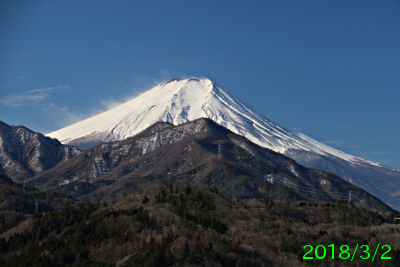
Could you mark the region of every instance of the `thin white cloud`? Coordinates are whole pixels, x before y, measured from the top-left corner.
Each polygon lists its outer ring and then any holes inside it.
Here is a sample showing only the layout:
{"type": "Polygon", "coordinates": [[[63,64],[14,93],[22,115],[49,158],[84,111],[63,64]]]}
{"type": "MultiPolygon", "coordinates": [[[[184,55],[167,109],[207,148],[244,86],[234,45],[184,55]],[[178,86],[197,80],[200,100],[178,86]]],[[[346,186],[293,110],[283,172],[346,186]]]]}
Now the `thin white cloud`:
{"type": "Polygon", "coordinates": [[[101,109],[101,110],[97,112],[103,112],[107,110],[109,110],[122,104],[131,99],[129,97],[129,99],[122,101],[118,101],[114,99],[110,99],[104,100],[100,99],[101,104],[107,109],[105,110],[101,109]]]}
{"type": "Polygon", "coordinates": [[[22,94],[29,94],[39,92],[48,92],[56,90],[63,90],[68,89],[71,87],[69,86],[55,86],[57,87],[52,87],[37,89],[32,90],[22,94]]]}
{"type": "Polygon", "coordinates": [[[7,106],[32,106],[40,103],[41,104],[52,104],[47,102],[45,102],[51,98],[50,92],[56,90],[63,90],[71,88],[68,86],[57,86],[55,87],[51,87],[45,88],[35,89],[25,92],[18,94],[10,95],[2,99],[0,99],[0,103],[7,106]]]}
{"type": "Polygon", "coordinates": [[[0,99],[0,103],[1,103],[8,106],[15,106],[13,107],[19,106],[30,105],[43,101],[49,97],[50,95],[46,93],[40,93],[36,94],[25,94],[11,95],[3,99],[0,99]]]}

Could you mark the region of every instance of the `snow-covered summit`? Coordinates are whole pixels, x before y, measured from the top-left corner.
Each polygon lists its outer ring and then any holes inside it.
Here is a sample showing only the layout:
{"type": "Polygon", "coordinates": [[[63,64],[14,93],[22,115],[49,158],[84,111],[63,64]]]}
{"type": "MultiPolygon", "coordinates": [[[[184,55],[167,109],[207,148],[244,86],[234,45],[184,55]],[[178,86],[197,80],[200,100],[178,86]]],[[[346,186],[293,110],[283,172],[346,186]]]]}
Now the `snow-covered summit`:
{"type": "Polygon", "coordinates": [[[400,210],[400,171],[344,153],[319,142],[301,133],[292,131],[272,121],[260,114],[226,91],[220,86],[205,77],[204,79],[172,79],[162,83],[134,98],[112,109],[47,135],[58,139],[63,143],[77,146],[81,148],[87,148],[103,141],[109,141],[120,140],[135,135],[155,123],[161,121],[169,122],[175,125],[203,117],[208,118],[262,146],[284,154],[294,159],[299,163],[306,166],[320,168],[334,173],[367,190],[384,200],[390,205],[400,210]]]}
{"type": "Polygon", "coordinates": [[[260,145],[278,152],[283,153],[289,149],[296,149],[316,152],[320,154],[331,154],[346,160],[352,160],[354,157],[334,149],[316,141],[302,134],[293,132],[261,115],[230,94],[221,87],[207,78],[201,79],[172,79],[164,82],[147,91],[135,98],[107,111],[72,125],[51,133],[47,135],[56,138],[65,144],[72,144],[82,148],[104,141],[112,141],[126,138],[136,134],[158,121],[165,121],[177,125],[195,119],[203,117],[209,118],[238,134],[243,136],[260,145]]]}

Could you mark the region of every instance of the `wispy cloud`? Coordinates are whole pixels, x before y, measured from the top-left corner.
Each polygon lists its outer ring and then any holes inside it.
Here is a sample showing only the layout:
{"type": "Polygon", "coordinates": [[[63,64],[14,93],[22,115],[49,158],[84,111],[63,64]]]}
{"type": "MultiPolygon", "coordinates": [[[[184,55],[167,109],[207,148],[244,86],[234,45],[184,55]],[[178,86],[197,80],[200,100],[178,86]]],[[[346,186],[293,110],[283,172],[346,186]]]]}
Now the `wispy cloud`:
{"type": "Polygon", "coordinates": [[[37,89],[32,90],[25,93],[23,94],[27,94],[39,92],[48,92],[56,90],[65,90],[70,88],[70,86],[55,86],[57,87],[52,87],[37,89]]]}
{"type": "Polygon", "coordinates": [[[61,86],[51,87],[35,89],[25,92],[18,94],[10,95],[2,99],[0,99],[0,103],[4,105],[17,107],[15,106],[32,106],[40,103],[41,104],[45,103],[49,105],[52,103],[50,102],[49,101],[51,96],[50,92],[57,90],[65,90],[71,88],[68,86],[63,86],[65,85],[61,86]]]}
{"type": "Polygon", "coordinates": [[[106,100],[100,99],[100,103],[105,107],[105,111],[103,107],[103,109],[99,109],[96,113],[100,113],[111,109],[118,106],[131,99],[132,98],[126,98],[125,100],[119,101],[118,101],[114,99],[108,99],[106,100]]]}
{"type": "Polygon", "coordinates": [[[1,103],[8,106],[19,106],[32,105],[36,103],[41,102],[50,97],[48,96],[51,96],[47,93],[38,93],[36,94],[25,94],[11,95],[3,99],[0,99],[0,103],[1,103]]]}

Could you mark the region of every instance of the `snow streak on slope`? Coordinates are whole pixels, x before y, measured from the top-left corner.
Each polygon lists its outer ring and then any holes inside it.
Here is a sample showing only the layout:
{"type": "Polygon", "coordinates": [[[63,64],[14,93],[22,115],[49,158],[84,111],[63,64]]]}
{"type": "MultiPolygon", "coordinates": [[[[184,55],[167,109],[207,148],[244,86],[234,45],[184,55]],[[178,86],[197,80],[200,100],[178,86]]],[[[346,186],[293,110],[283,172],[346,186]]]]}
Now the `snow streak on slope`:
{"type": "Polygon", "coordinates": [[[302,134],[295,133],[271,121],[242,103],[236,98],[208,79],[172,79],[160,84],[137,97],[119,106],[100,114],[47,135],[58,139],[63,143],[83,147],[104,141],[120,140],[136,134],[158,121],[170,122],[176,125],[195,119],[203,117],[209,118],[238,134],[243,136],[260,145],[281,153],[291,149],[311,151],[324,155],[330,155],[355,162],[366,161],[344,153],[316,141],[302,134]]]}

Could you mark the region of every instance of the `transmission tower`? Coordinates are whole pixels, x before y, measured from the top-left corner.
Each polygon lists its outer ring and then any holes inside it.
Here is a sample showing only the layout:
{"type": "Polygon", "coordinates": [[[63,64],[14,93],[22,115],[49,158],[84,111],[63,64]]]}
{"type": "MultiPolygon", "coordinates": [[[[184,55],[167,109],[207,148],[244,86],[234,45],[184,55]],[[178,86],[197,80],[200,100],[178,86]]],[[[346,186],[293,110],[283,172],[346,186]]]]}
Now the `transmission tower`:
{"type": "Polygon", "coordinates": [[[39,200],[38,199],[34,199],[35,201],[36,214],[38,214],[39,202],[39,200]]]}
{"type": "Polygon", "coordinates": [[[223,153],[222,145],[229,142],[227,141],[229,140],[218,140],[213,143],[218,145],[218,157],[220,160],[223,153]]]}

